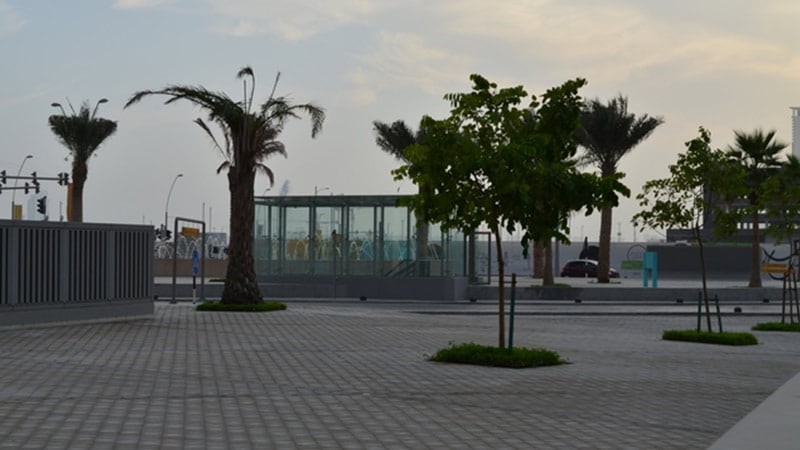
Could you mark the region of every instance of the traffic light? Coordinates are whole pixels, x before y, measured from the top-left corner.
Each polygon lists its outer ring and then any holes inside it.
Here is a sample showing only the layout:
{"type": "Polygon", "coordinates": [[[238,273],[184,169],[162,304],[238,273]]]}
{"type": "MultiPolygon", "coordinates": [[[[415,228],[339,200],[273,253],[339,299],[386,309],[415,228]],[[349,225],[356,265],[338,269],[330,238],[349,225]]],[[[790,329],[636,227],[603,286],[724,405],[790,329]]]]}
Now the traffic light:
{"type": "Polygon", "coordinates": [[[48,197],[44,196],[38,199],[37,200],[37,212],[43,215],[44,216],[46,216],[46,202],[47,198],[48,197]]]}
{"type": "Polygon", "coordinates": [[[171,239],[171,231],[168,229],[166,229],[165,232],[165,240],[168,241],[171,239]]]}
{"type": "Polygon", "coordinates": [[[2,170],[1,172],[0,170],[0,184],[5,184],[7,180],[6,170],[2,170]]]}

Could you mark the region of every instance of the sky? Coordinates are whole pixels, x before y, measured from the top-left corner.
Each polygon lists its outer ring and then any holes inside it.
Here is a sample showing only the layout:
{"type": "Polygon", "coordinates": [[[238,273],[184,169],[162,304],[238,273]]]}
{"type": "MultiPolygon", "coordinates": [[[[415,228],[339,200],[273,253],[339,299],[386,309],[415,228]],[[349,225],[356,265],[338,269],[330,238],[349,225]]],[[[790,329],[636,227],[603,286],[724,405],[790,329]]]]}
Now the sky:
{"type": "MultiPolygon", "coordinates": [[[[714,147],[725,148],[733,142],[733,130],[776,129],[779,141],[792,143],[790,106],[800,106],[800,41],[796,37],[800,3],[795,0],[673,0],[497,0],[384,1],[380,0],[78,0],[0,0],[0,169],[15,174],[27,154],[23,172],[51,176],[71,169],[66,150],[47,128],[47,117],[58,112],[50,103],[92,104],[107,97],[98,115],[118,122],[118,131],[101,146],[90,162],[84,197],[85,222],[162,224],[170,185],[180,172],[169,202],[169,217],[207,218],[215,231],[228,230],[227,176],[215,173],[222,160],[203,131],[192,120],[205,114],[188,104],[163,105],[163,99],[153,96],[127,109],[122,108],[133,92],[176,84],[198,85],[239,98],[243,85],[234,77],[242,66],[251,66],[256,74],[256,101],[268,98],[277,72],[281,76],[276,92],[298,103],[312,102],[327,109],[323,132],[312,140],[308,118],[290,123],[281,136],[289,156],[267,160],[277,179],[273,188],[264,177],[256,179],[255,194],[277,194],[288,181],[289,195],[341,195],[415,193],[413,184],[394,182],[389,172],[400,164],[377,148],[371,122],[402,120],[415,128],[423,114],[442,119],[450,111],[443,94],[470,90],[469,74],[479,73],[503,87],[521,85],[536,95],[577,76],[589,80],[581,95],[606,100],[619,94],[629,97],[629,112],[662,117],[665,123],[621,161],[620,169],[633,193],[614,211],[613,239],[634,240],[631,218],[639,209],[635,196],[647,180],[663,177],[701,125],[711,132],[714,147]]],[[[572,219],[572,239],[598,240],[599,213],[586,218],[581,212],[572,219]]],[[[52,221],[66,196],[65,189],[53,183],[46,184],[52,221]]],[[[1,191],[0,218],[10,218],[12,192],[1,191]]],[[[635,234],[638,241],[661,238],[656,229],[635,234]]],[[[25,195],[17,191],[16,202],[26,204],[25,195]]]]}

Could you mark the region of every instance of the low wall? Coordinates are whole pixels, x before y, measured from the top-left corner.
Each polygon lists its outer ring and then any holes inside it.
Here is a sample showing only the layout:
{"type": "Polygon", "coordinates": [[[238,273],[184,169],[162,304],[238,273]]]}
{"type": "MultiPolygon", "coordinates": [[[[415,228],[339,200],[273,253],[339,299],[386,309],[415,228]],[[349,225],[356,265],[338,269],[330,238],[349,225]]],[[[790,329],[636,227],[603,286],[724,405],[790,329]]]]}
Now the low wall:
{"type": "MultiPolygon", "coordinates": [[[[465,277],[449,278],[429,278],[343,277],[321,277],[282,276],[276,277],[259,278],[259,285],[264,299],[281,298],[333,298],[404,299],[449,301],[466,299],[468,283],[465,277]]],[[[161,300],[172,299],[172,283],[162,283],[155,286],[155,295],[161,300]]],[[[224,283],[207,283],[204,288],[206,298],[219,298],[224,283]]],[[[176,289],[176,296],[183,299],[192,298],[192,284],[177,284],[176,289]]],[[[196,295],[200,296],[198,284],[196,295]]]]}
{"type": "Polygon", "coordinates": [[[153,228],[149,226],[50,222],[14,221],[2,220],[0,224],[0,325],[22,325],[80,320],[118,319],[153,315],[153,228]]]}
{"type": "MultiPolygon", "coordinates": [[[[226,276],[227,266],[227,260],[213,259],[206,260],[205,276],[211,278],[221,278],[226,276]]],[[[173,274],[173,259],[154,259],[154,275],[160,277],[171,277],[173,274]]],[[[189,277],[193,275],[193,265],[192,260],[184,259],[177,259],[177,276],[182,277],[189,277]]]]}

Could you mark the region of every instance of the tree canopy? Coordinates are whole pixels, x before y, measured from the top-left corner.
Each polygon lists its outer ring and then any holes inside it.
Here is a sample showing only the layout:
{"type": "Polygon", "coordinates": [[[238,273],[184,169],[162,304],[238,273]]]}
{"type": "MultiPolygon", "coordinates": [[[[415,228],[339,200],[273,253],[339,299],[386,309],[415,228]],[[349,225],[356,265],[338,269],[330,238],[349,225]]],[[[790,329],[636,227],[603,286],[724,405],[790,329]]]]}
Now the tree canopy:
{"type": "Polygon", "coordinates": [[[472,92],[444,95],[451,105],[450,117],[439,120],[426,116],[421,123],[426,133],[421,143],[410,147],[404,153],[409,163],[394,171],[396,179],[408,178],[427,188],[409,201],[411,208],[446,229],[458,228],[467,235],[485,225],[495,237],[500,275],[499,296],[500,347],[504,346],[504,305],[503,256],[501,246],[501,231],[526,230],[524,241],[555,238],[567,241],[567,221],[570,211],[586,208],[589,212],[601,204],[616,203],[617,193],[628,193],[616,178],[604,183],[597,175],[580,173],[576,165],[574,136],[583,102],[577,91],[586,83],[581,79],[571,80],[544,93],[541,103],[521,86],[503,88],[479,75],[471,75],[472,92]]]}

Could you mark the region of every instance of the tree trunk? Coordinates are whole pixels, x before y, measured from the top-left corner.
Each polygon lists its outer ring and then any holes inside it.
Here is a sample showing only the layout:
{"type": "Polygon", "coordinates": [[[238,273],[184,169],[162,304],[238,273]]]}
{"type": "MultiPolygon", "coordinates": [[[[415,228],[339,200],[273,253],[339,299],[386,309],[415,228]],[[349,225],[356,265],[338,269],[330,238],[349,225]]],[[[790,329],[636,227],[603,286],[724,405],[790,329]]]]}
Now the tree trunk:
{"type": "Polygon", "coordinates": [[[84,162],[73,161],[72,174],[71,207],[71,211],[70,222],[83,222],[83,196],[84,186],[88,176],[88,165],[84,162]]]}
{"type": "Polygon", "coordinates": [[[601,210],[601,222],[598,257],[597,280],[598,283],[609,283],[610,251],[610,246],[612,227],[612,207],[606,207],[601,210]]]}
{"type": "Polygon", "coordinates": [[[229,169],[228,175],[230,195],[230,240],[228,250],[228,263],[225,284],[222,296],[221,302],[227,304],[245,304],[260,303],[262,300],[254,269],[253,246],[254,202],[253,184],[255,173],[241,166],[234,166],[229,169]]]}
{"type": "Polygon", "coordinates": [[[533,249],[533,278],[543,279],[545,271],[545,247],[538,242],[535,242],[533,249]]]}
{"type": "Polygon", "coordinates": [[[702,293],[705,305],[706,314],[708,331],[712,332],[711,319],[711,315],[708,295],[707,286],[706,268],[704,254],[704,248],[699,225],[695,225],[693,228],[696,239],[698,243],[701,265],[702,289],[702,293]]]}
{"type": "MultiPolygon", "coordinates": [[[[418,270],[416,275],[426,277],[430,275],[429,247],[428,243],[429,231],[430,226],[425,219],[424,215],[420,212],[415,212],[416,224],[415,257],[418,270]]],[[[423,196],[423,186],[418,186],[418,194],[423,196]]]]}
{"type": "Polygon", "coordinates": [[[762,285],[760,266],[760,242],[759,229],[760,223],[759,212],[756,210],[752,215],[753,237],[751,249],[751,269],[749,287],[761,287],[762,285]]]}
{"type": "Polygon", "coordinates": [[[543,286],[553,286],[554,284],[553,258],[552,251],[552,239],[545,246],[544,266],[543,281],[543,286]]]}
{"type": "Polygon", "coordinates": [[[504,260],[502,250],[501,235],[497,225],[493,225],[492,232],[495,237],[497,253],[498,273],[498,306],[499,310],[498,314],[499,326],[499,331],[498,348],[505,348],[505,314],[504,269],[504,260]]]}

